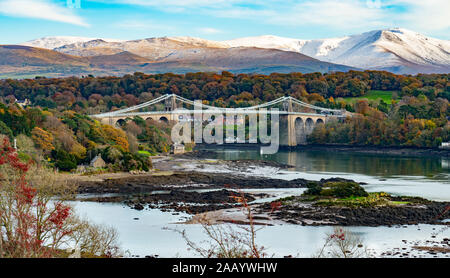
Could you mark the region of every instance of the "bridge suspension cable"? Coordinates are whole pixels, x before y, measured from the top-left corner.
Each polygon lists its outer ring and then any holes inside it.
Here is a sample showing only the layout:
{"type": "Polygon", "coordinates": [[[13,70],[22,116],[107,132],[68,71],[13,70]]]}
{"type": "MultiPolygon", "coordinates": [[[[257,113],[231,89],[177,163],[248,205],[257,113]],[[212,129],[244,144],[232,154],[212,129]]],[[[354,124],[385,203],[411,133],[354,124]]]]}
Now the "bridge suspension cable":
{"type": "Polygon", "coordinates": [[[309,104],[308,104],[297,99],[293,98],[289,96],[287,98],[295,103],[305,107],[313,109],[322,111],[335,112],[341,112],[341,110],[325,108],[324,107],[320,107],[309,104]]]}
{"type": "Polygon", "coordinates": [[[148,106],[153,105],[164,100],[168,99],[171,95],[164,95],[157,98],[138,105],[131,107],[115,111],[106,113],[99,114],[98,116],[112,116],[125,113],[127,112],[136,110],[147,107],[148,106]]]}
{"type": "Polygon", "coordinates": [[[275,100],[262,104],[254,106],[249,107],[237,108],[238,109],[247,110],[251,110],[265,108],[270,106],[275,105],[284,101],[285,101],[286,97],[282,97],[275,100]]]}
{"type": "MultiPolygon", "coordinates": [[[[322,107],[315,106],[301,101],[290,96],[286,96],[261,104],[249,107],[229,108],[225,108],[202,104],[202,108],[212,109],[218,111],[228,112],[239,111],[247,111],[260,109],[275,105],[287,101],[292,101],[292,103],[299,105],[303,107],[309,108],[314,110],[323,111],[338,113],[342,113],[342,110],[331,109],[322,107]]],[[[173,97],[177,100],[183,103],[191,105],[195,107],[196,103],[193,101],[177,95],[175,94],[167,94],[141,104],[131,107],[111,112],[104,113],[93,116],[100,117],[107,117],[122,116],[126,115],[126,113],[140,109],[159,103],[173,97]]],[[[139,112],[140,114],[149,112],[139,112]]],[[[129,113],[132,114],[137,114],[135,113],[129,113]]]]}
{"type": "MultiPolygon", "coordinates": [[[[239,110],[250,110],[262,108],[277,104],[283,101],[284,101],[285,97],[283,97],[278,99],[277,99],[263,104],[249,107],[229,108],[225,108],[208,105],[202,104],[202,108],[203,107],[211,109],[228,111],[239,110]]],[[[195,105],[195,102],[182,97],[176,95],[177,99],[183,102],[187,103],[191,105],[195,105]]]]}

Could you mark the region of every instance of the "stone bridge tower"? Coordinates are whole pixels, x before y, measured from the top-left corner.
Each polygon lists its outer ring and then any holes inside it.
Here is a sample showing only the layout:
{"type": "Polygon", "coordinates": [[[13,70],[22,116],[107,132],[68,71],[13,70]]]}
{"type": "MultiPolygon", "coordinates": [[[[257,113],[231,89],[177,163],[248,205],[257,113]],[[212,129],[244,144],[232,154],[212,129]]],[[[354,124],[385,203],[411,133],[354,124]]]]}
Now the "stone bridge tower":
{"type": "Polygon", "coordinates": [[[293,108],[292,101],[290,98],[283,103],[283,111],[290,113],[286,115],[280,115],[280,146],[294,146],[306,144],[306,136],[312,133],[313,130],[316,125],[325,123],[327,119],[327,115],[313,114],[309,115],[297,114],[290,114],[296,112],[293,108]]]}
{"type": "MultiPolygon", "coordinates": [[[[297,144],[296,139],[295,141],[295,136],[292,136],[292,134],[295,134],[295,126],[292,126],[292,124],[291,115],[287,114],[288,115],[280,115],[280,123],[279,127],[280,135],[280,145],[283,146],[296,146],[297,144]]],[[[287,112],[293,112],[292,100],[288,99],[282,103],[282,111],[287,112]]]]}
{"type": "Polygon", "coordinates": [[[175,95],[165,100],[165,111],[168,112],[175,111],[177,108],[176,100],[176,96],[175,95]]]}

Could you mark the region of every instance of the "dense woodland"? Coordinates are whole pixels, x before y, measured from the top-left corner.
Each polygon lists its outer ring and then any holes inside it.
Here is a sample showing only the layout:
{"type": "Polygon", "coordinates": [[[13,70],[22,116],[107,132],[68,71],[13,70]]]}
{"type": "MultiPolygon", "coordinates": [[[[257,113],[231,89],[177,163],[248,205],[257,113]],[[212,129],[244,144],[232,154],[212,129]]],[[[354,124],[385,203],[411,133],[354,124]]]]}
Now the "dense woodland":
{"type": "Polygon", "coordinates": [[[70,105],[73,110],[96,108],[90,110],[109,110],[115,107],[128,106],[148,100],[160,95],[174,93],[187,98],[206,100],[220,105],[239,106],[244,106],[248,103],[255,103],[269,101],[287,95],[312,102],[321,101],[328,98],[350,97],[363,96],[370,90],[396,91],[400,97],[405,96],[416,96],[423,95],[433,102],[437,98],[450,99],[449,74],[436,74],[412,76],[396,75],[388,72],[372,71],[351,71],[346,73],[341,72],[325,74],[317,73],[303,74],[299,73],[262,75],[257,74],[253,75],[243,74],[236,75],[226,72],[221,74],[209,73],[189,73],[184,75],[168,74],[149,75],[138,73],[121,77],[95,77],[51,79],[41,78],[22,80],[0,80],[0,97],[7,100],[13,97],[20,99],[28,98],[36,105],[51,108],[70,105]]]}
{"type": "Polygon", "coordinates": [[[308,139],[310,143],[323,144],[329,143],[367,145],[433,147],[437,147],[443,142],[450,141],[449,111],[450,89],[449,74],[434,74],[407,76],[378,71],[351,71],[323,74],[319,73],[303,74],[299,73],[260,75],[221,73],[189,73],[184,75],[168,74],[149,75],[138,73],[121,77],[92,77],[51,79],[41,77],[23,80],[0,80],[0,132],[11,138],[15,138],[28,155],[38,154],[60,169],[71,170],[78,164],[88,163],[92,157],[100,153],[113,170],[134,169],[146,169],[151,166],[146,155],[168,151],[170,144],[170,125],[163,123],[147,122],[137,117],[129,121],[120,129],[101,124],[87,115],[123,108],[147,101],[164,94],[174,93],[193,100],[200,99],[215,106],[242,107],[258,104],[288,95],[315,105],[332,108],[343,108],[359,115],[341,122],[330,122],[316,129],[308,139]],[[392,92],[392,97],[388,102],[381,99],[360,99],[373,90],[392,92]],[[30,99],[31,105],[23,108],[16,104],[16,100],[30,99]]]}

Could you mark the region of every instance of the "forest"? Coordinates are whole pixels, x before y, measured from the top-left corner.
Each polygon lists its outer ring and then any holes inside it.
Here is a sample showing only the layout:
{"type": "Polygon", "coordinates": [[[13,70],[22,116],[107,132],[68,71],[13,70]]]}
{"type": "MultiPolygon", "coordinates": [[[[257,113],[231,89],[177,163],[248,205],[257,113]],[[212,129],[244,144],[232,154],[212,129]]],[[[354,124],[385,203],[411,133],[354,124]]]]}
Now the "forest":
{"type": "Polygon", "coordinates": [[[16,138],[19,149],[25,150],[24,156],[36,156],[53,164],[60,170],[71,171],[81,164],[86,164],[99,153],[112,170],[148,169],[151,165],[148,155],[166,152],[170,149],[170,124],[145,121],[138,117],[131,119],[120,129],[102,124],[88,115],[114,110],[135,105],[165,94],[173,93],[192,100],[200,99],[209,104],[224,107],[244,107],[258,104],[288,95],[318,106],[341,109],[354,112],[354,116],[342,122],[330,121],[326,125],[317,127],[308,139],[311,144],[343,144],[383,146],[439,147],[441,143],[450,141],[449,109],[450,93],[450,74],[440,74],[398,75],[383,71],[352,71],[346,72],[303,74],[299,73],[262,75],[256,74],[207,73],[203,72],[180,75],[171,73],[151,75],[140,73],[118,77],[96,77],[92,76],[61,78],[51,78],[37,77],[33,79],[16,80],[10,79],[0,80],[0,132],[12,140],[16,138]],[[17,101],[30,100],[29,106],[21,107],[17,101]],[[380,91],[383,97],[376,97],[380,91]]]}

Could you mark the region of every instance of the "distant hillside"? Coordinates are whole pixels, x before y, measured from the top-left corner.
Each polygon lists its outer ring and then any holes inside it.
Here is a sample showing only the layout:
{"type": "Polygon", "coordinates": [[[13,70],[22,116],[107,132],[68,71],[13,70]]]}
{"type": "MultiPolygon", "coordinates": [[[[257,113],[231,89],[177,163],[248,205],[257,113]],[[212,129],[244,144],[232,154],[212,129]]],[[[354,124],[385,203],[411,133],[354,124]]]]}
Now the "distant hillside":
{"type": "Polygon", "coordinates": [[[179,73],[210,71],[214,72],[227,71],[235,73],[257,73],[261,74],[299,72],[303,73],[345,71],[362,69],[381,70],[404,74],[431,73],[450,73],[450,41],[434,39],[406,29],[395,28],[375,31],[338,38],[306,40],[269,36],[251,37],[219,42],[189,37],[166,37],[142,39],[126,41],[111,39],[97,39],[74,37],[48,37],[27,42],[20,45],[10,45],[0,46],[0,78],[13,78],[32,77],[38,75],[53,77],[94,74],[98,76],[111,75],[122,75],[135,72],[154,73],[164,73],[168,72],[179,73]]]}
{"type": "MultiPolygon", "coordinates": [[[[337,70],[349,70],[344,67],[303,62],[299,65],[299,56],[294,58],[295,62],[286,61],[285,57],[294,57],[290,54],[281,55],[276,52],[262,54],[257,48],[277,50],[302,54],[323,62],[367,70],[383,70],[403,74],[432,73],[450,73],[450,41],[437,39],[425,36],[416,32],[400,28],[371,31],[342,37],[310,40],[280,37],[271,35],[236,39],[227,41],[214,41],[190,37],[166,37],[142,39],[126,41],[111,39],[95,39],[72,37],[51,37],[43,38],[24,43],[23,45],[45,48],[74,56],[89,57],[111,55],[127,52],[146,58],[152,66],[144,68],[152,72],[163,72],[168,71],[183,72],[195,70],[215,70],[225,68],[234,72],[254,72],[263,73],[297,71],[308,72],[317,70],[326,71],[330,68],[337,68],[337,70]],[[233,48],[246,48],[248,57],[246,66],[239,65],[238,59],[242,59],[241,51],[232,51],[233,48]],[[238,55],[227,59],[221,56],[226,50],[231,51],[226,55],[238,55]],[[261,58],[265,54],[269,61],[261,65],[261,58]],[[278,57],[281,61],[276,61],[271,57],[278,57]],[[211,53],[215,53],[219,57],[212,57],[211,53]],[[219,60],[226,64],[217,64],[219,60]],[[202,60],[203,55],[208,61],[202,60]]],[[[117,67],[111,71],[117,72],[117,67]]]]}
{"type": "MultiPolygon", "coordinates": [[[[33,40],[23,43],[21,45],[33,47],[50,49],[52,50],[58,47],[60,47],[66,45],[73,44],[82,43],[98,39],[96,38],[77,37],[71,36],[58,36],[54,37],[46,37],[33,40]]],[[[102,39],[102,40],[110,42],[119,42],[123,40],[111,39],[102,39]]]]}
{"type": "MultiPolygon", "coordinates": [[[[103,44],[110,44],[104,41],[99,40],[82,43],[85,47],[81,56],[77,56],[43,48],[35,48],[27,46],[9,45],[0,46],[0,78],[17,78],[37,76],[44,76],[55,77],[76,75],[76,76],[92,74],[97,75],[120,75],[137,72],[152,73],[163,73],[167,72],[182,73],[200,71],[221,71],[240,72],[244,73],[299,72],[307,73],[312,72],[347,71],[353,68],[346,66],[338,65],[317,60],[299,53],[271,49],[251,48],[226,48],[195,46],[195,43],[188,44],[167,39],[158,41],[132,42],[130,46],[118,48],[118,42],[111,43],[117,47],[105,48],[103,44]]],[[[67,53],[74,53],[72,50],[67,53]]]]}
{"type": "Polygon", "coordinates": [[[81,57],[73,56],[46,49],[29,47],[25,46],[11,45],[0,45],[0,65],[13,66],[43,66],[56,65],[79,66],[89,66],[88,59],[81,57]]]}
{"type": "Polygon", "coordinates": [[[222,42],[232,47],[244,46],[247,47],[256,47],[276,49],[299,52],[317,59],[324,61],[366,69],[387,70],[396,73],[406,73],[410,74],[421,73],[446,73],[450,72],[450,41],[442,40],[431,38],[409,30],[398,28],[392,29],[376,30],[360,34],[337,38],[310,40],[303,40],[270,36],[251,37],[222,42]]]}
{"type": "Polygon", "coordinates": [[[65,54],[50,50],[25,46],[9,45],[0,45],[0,78],[19,78],[39,76],[42,75],[53,77],[61,77],[71,75],[77,75],[81,73],[89,71],[90,67],[89,60],[83,57],[78,57],[65,54]]]}

